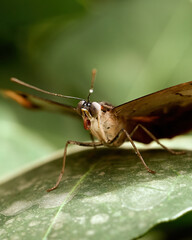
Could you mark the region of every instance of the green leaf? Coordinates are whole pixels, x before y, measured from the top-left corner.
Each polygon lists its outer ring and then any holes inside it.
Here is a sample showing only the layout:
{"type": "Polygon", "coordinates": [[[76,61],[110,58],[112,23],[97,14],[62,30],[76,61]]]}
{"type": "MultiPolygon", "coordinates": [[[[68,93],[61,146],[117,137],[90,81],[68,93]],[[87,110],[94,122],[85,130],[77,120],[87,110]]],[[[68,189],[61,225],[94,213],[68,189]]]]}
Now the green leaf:
{"type": "Polygon", "coordinates": [[[0,191],[1,197],[0,202],[1,224],[0,233],[2,239],[8,238],[29,239],[96,239],[100,238],[105,239],[132,239],[140,236],[158,223],[173,220],[191,210],[192,206],[191,197],[192,199],[192,169],[191,165],[192,151],[187,151],[185,155],[172,155],[161,149],[143,150],[141,152],[149,167],[157,172],[155,175],[148,173],[133,151],[124,149],[101,149],[79,152],[75,149],[75,153],[68,155],[64,177],[58,189],[48,194],[45,190],[53,186],[60,172],[62,159],[46,163],[34,168],[7,182],[1,185],[0,191]]]}

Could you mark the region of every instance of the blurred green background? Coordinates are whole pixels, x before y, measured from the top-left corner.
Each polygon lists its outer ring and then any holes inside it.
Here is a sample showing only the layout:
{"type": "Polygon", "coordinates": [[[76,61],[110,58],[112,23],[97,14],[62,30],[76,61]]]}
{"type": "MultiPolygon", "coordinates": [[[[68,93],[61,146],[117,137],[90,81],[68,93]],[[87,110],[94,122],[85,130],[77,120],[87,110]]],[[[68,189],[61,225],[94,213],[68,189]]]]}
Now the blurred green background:
{"type": "MultiPolygon", "coordinates": [[[[34,91],[10,82],[10,77],[15,77],[44,89],[60,93],[86,98],[90,84],[92,68],[97,68],[98,72],[95,84],[95,88],[92,100],[104,100],[116,105],[169,86],[192,80],[191,62],[192,58],[192,2],[176,0],[160,1],[156,0],[118,1],[95,1],[83,0],[47,1],[23,0],[13,1],[9,0],[1,4],[0,13],[0,88],[8,88],[20,90],[34,94],[34,91]]],[[[71,139],[80,141],[89,139],[89,135],[83,128],[81,121],[57,114],[43,112],[27,111],[16,104],[0,97],[0,127],[1,161],[0,172],[1,176],[21,168],[40,157],[45,156],[54,150],[63,147],[66,140],[71,139]]],[[[78,101],[55,98],[55,100],[76,106],[78,101]]],[[[51,98],[42,94],[36,93],[42,97],[51,98]]]]}
{"type": "MultiPolygon", "coordinates": [[[[192,1],[168,0],[125,0],[110,0],[102,1],[80,0],[51,1],[21,0],[16,1],[8,0],[1,3],[0,12],[0,88],[9,88],[30,93],[35,92],[10,82],[10,77],[16,77],[26,82],[47,90],[64,94],[86,98],[90,84],[92,68],[97,68],[98,71],[92,100],[105,100],[117,105],[149,93],[180,83],[192,80],[192,1]]],[[[48,156],[52,152],[63,147],[66,140],[72,139],[81,141],[89,139],[89,135],[83,128],[82,122],[67,116],[44,112],[27,111],[11,101],[0,98],[0,175],[2,179],[44,156],[48,156]]],[[[76,106],[77,101],[54,98],[55,100],[76,106]]],[[[42,94],[37,93],[38,96],[47,97],[42,94]]]]}

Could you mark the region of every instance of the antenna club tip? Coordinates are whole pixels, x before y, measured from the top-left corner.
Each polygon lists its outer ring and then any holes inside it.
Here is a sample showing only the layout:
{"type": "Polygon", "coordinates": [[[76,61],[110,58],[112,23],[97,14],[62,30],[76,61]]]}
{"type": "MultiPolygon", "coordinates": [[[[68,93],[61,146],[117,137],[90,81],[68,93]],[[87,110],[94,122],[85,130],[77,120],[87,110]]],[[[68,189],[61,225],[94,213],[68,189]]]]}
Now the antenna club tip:
{"type": "Polygon", "coordinates": [[[20,83],[18,84],[22,83],[22,81],[14,77],[11,77],[10,80],[11,81],[16,83],[20,83]]]}
{"type": "Polygon", "coordinates": [[[91,89],[90,88],[89,93],[93,93],[93,89],[91,89]]]}
{"type": "Polygon", "coordinates": [[[11,76],[10,81],[13,81],[18,80],[16,78],[12,77],[11,76]]]}
{"type": "Polygon", "coordinates": [[[96,74],[97,70],[95,68],[93,69],[92,70],[92,74],[96,74]]]}

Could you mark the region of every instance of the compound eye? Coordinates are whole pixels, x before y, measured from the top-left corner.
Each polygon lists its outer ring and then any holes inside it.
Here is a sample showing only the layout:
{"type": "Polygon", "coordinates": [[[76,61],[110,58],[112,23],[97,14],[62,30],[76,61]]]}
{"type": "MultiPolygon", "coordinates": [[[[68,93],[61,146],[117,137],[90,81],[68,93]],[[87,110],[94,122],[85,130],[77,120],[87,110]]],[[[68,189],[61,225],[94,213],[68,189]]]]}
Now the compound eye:
{"type": "Polygon", "coordinates": [[[77,106],[77,111],[81,116],[81,109],[84,105],[85,103],[86,102],[82,100],[82,101],[79,102],[77,106]]]}
{"type": "Polygon", "coordinates": [[[101,110],[101,105],[99,103],[95,102],[94,101],[91,105],[90,110],[91,114],[93,117],[97,117],[99,113],[101,110]]]}

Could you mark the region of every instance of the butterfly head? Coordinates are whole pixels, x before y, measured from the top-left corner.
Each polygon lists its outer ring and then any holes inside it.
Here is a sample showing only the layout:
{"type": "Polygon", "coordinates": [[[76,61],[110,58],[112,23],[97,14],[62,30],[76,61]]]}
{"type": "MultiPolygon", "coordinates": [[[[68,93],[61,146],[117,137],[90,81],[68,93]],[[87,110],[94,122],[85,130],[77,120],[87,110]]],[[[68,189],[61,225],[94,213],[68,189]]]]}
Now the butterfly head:
{"type": "Polygon", "coordinates": [[[78,104],[77,110],[80,115],[82,116],[84,123],[84,128],[87,130],[89,130],[91,127],[92,122],[98,119],[98,116],[101,110],[101,105],[99,103],[95,102],[89,102],[82,100],[84,101],[80,101],[78,104]]]}

